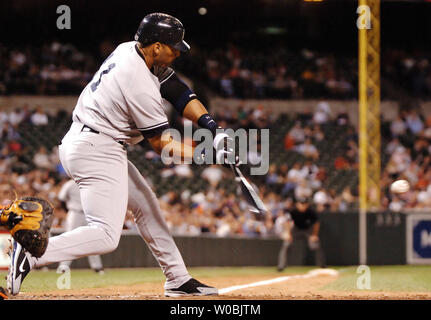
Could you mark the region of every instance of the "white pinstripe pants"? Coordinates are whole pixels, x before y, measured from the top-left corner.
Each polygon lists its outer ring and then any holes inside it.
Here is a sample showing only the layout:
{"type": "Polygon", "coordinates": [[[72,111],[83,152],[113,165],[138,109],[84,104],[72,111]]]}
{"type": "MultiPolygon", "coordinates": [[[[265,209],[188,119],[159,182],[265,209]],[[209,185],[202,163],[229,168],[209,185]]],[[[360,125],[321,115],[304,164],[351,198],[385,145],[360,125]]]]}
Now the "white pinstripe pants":
{"type": "Polygon", "coordinates": [[[161,267],[167,279],[164,287],[169,288],[179,286],[190,278],[180,253],[173,239],[161,214],[161,210],[157,198],[145,180],[133,164],[127,160],[127,153],[124,147],[106,135],[89,132],[82,132],[82,124],[74,123],[59,147],[60,158],[64,168],[70,177],[79,185],[81,201],[88,225],[77,228],[50,239],[46,252],[36,263],[36,267],[52,263],[71,260],[90,255],[104,254],[115,250],[119,242],[127,208],[128,206],[134,213],[139,231],[161,267]]]}

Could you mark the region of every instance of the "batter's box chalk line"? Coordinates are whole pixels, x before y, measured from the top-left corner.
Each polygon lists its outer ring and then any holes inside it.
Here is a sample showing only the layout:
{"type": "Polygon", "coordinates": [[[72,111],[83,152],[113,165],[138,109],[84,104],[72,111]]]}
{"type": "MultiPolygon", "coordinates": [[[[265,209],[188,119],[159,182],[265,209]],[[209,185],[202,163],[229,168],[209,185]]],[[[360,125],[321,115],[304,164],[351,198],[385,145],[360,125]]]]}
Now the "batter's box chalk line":
{"type": "Polygon", "coordinates": [[[223,294],[238,290],[249,288],[273,284],[291,280],[304,279],[309,279],[314,277],[327,275],[328,276],[338,276],[338,271],[332,269],[328,269],[315,269],[311,270],[307,273],[302,275],[295,275],[289,276],[279,277],[272,279],[256,282],[248,284],[233,286],[221,289],[219,289],[219,294],[223,294]]]}

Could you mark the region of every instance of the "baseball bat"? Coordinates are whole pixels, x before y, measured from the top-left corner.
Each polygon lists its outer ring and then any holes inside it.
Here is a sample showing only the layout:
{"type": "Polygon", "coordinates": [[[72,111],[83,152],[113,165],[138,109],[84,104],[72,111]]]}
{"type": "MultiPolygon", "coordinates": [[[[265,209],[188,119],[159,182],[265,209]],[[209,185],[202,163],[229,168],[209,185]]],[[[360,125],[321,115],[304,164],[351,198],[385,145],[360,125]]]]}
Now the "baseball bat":
{"type": "Polygon", "coordinates": [[[239,182],[243,194],[246,200],[249,205],[251,211],[258,214],[265,214],[267,211],[267,209],[263,202],[258,195],[256,191],[243,175],[241,171],[236,165],[230,164],[230,166],[233,171],[235,175],[235,180],[239,182]]]}

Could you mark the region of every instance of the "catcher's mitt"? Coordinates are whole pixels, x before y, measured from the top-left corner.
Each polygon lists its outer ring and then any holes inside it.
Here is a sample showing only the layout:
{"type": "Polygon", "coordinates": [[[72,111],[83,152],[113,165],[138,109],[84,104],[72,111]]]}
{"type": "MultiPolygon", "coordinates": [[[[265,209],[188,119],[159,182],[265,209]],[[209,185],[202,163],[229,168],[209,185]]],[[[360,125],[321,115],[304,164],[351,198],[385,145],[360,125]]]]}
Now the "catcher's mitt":
{"type": "Polygon", "coordinates": [[[24,197],[14,201],[11,205],[0,210],[0,225],[6,226],[13,237],[25,249],[33,255],[38,258],[42,256],[46,250],[48,244],[49,234],[53,219],[53,207],[48,201],[35,197],[24,197]]]}

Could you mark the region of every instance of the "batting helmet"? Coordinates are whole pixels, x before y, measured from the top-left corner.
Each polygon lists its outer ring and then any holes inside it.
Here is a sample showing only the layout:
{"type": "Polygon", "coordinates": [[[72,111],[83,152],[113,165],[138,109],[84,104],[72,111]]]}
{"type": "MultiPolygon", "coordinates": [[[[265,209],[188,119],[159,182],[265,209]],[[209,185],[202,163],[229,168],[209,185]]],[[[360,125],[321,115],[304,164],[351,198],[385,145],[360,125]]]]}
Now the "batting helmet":
{"type": "Polygon", "coordinates": [[[163,43],[183,52],[189,51],[190,47],[184,40],[184,36],[185,30],[181,22],[176,18],[167,14],[161,13],[151,13],[142,20],[135,35],[135,40],[139,42],[144,46],[157,42],[163,43]]]}

